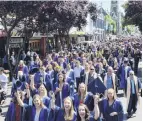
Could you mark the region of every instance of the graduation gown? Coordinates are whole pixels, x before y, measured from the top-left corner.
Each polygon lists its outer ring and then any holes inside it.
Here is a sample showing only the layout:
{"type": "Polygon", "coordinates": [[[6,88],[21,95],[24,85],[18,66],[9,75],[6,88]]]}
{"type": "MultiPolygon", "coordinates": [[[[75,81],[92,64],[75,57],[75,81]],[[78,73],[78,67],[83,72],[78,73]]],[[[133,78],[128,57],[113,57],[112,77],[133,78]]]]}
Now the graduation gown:
{"type": "Polygon", "coordinates": [[[107,121],[123,121],[123,118],[124,114],[122,105],[120,101],[116,99],[110,107],[107,99],[103,99],[105,100],[102,100],[100,110],[103,115],[103,118],[107,121]],[[111,114],[113,112],[117,112],[118,114],[114,116],[110,116],[110,112],[111,114]]]}
{"type": "MultiPolygon", "coordinates": [[[[28,71],[29,73],[28,67],[26,65],[22,67],[22,71],[24,75],[28,76],[28,71]]],[[[21,71],[19,65],[17,69],[17,75],[19,70],[20,71],[21,71]]]]}
{"type": "Polygon", "coordinates": [[[48,97],[43,97],[42,101],[44,105],[48,108],[49,108],[50,102],[50,98],[48,97]]]}
{"type": "Polygon", "coordinates": [[[94,119],[94,111],[91,111],[90,114],[89,121],[102,121],[101,120],[100,116],[97,120],[94,119]]]}
{"type": "MultiPolygon", "coordinates": [[[[64,99],[70,95],[70,87],[68,83],[64,83],[62,89],[61,93],[62,97],[60,97],[60,92],[57,92],[55,96],[56,99],[55,104],[60,107],[62,106],[60,105],[64,103],[60,101],[62,100],[63,102],[64,99]]],[[[59,88],[59,83],[55,83],[54,91],[57,89],[55,88],[59,88]]]]}
{"type": "MultiPolygon", "coordinates": [[[[62,121],[65,121],[64,117],[64,113],[65,113],[63,109],[60,109],[58,115],[57,116],[57,120],[54,121],[60,121],[58,120],[62,121]]],[[[72,120],[69,121],[76,121],[77,120],[77,116],[75,112],[72,120]]]]}
{"type": "MultiPolygon", "coordinates": [[[[87,106],[90,111],[92,111],[94,108],[94,103],[93,94],[89,92],[88,92],[85,98],[84,102],[81,103],[83,103],[87,106]]],[[[74,104],[74,107],[77,112],[77,110],[78,109],[80,102],[81,104],[80,100],[80,97],[78,93],[77,93],[73,96],[74,98],[74,102],[73,100],[74,104]]]]}
{"type": "MultiPolygon", "coordinates": [[[[125,78],[125,67],[123,65],[119,68],[119,72],[120,82],[120,88],[125,89],[126,89],[127,84],[127,80],[125,78]]],[[[129,73],[131,69],[129,66],[127,72],[127,78],[129,75],[129,73]]]]}
{"type": "MultiPolygon", "coordinates": [[[[47,95],[47,97],[43,97],[42,100],[43,103],[48,109],[50,104],[50,99],[47,95]]],[[[36,89],[31,91],[32,93],[31,92],[32,96],[32,98],[35,94],[39,94],[38,90],[36,89]]]]}
{"type": "MultiPolygon", "coordinates": [[[[14,102],[11,102],[8,109],[6,116],[5,121],[16,121],[16,106],[14,102]]],[[[25,116],[25,108],[22,108],[21,106],[20,113],[20,121],[26,121],[25,116]]]]}
{"type": "MultiPolygon", "coordinates": [[[[49,75],[46,73],[45,72],[44,77],[43,82],[45,85],[48,92],[52,90],[52,86],[49,75]]],[[[40,78],[41,77],[43,77],[43,75],[39,72],[37,72],[34,77],[34,79],[35,87],[38,88],[38,85],[41,83],[40,78]]]]}
{"type": "Polygon", "coordinates": [[[58,121],[59,119],[58,118],[58,114],[60,110],[61,109],[57,106],[56,105],[54,109],[50,109],[49,114],[48,121],[58,121]]]}
{"type": "MultiPolygon", "coordinates": [[[[132,90],[131,91],[132,88],[130,80],[130,77],[128,77],[127,82],[127,110],[131,108],[132,104],[132,96],[131,98],[132,92],[131,94],[132,90]]],[[[139,91],[140,88],[141,90],[141,85],[139,80],[138,80],[136,76],[134,78],[135,94],[136,96],[135,106],[137,106],[137,103],[140,103],[140,99],[138,95],[139,91]]]]}
{"type": "MultiPolygon", "coordinates": [[[[26,121],[34,121],[36,113],[36,108],[33,106],[27,106],[26,109],[26,115],[24,116],[28,117],[26,121]]],[[[48,121],[49,114],[49,110],[46,108],[42,108],[39,115],[39,121],[48,121]]]]}

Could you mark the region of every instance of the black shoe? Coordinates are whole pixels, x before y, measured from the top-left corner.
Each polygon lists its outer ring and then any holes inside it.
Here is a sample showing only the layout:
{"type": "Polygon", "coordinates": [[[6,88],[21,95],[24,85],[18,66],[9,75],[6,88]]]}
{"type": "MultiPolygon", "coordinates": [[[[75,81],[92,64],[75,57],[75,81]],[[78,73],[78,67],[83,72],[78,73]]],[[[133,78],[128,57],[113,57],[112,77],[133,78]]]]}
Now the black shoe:
{"type": "Polygon", "coordinates": [[[131,118],[132,114],[130,112],[127,117],[127,118],[131,118]]]}
{"type": "Polygon", "coordinates": [[[136,111],[133,111],[133,114],[136,114],[136,111]]]}

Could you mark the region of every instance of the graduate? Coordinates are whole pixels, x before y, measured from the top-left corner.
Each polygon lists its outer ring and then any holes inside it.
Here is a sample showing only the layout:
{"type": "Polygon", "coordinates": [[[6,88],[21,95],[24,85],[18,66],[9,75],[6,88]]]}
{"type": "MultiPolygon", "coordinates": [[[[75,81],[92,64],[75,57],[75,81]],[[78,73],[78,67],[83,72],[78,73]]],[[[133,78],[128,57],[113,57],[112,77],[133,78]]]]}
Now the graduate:
{"type": "Polygon", "coordinates": [[[113,88],[116,92],[116,76],[113,71],[113,69],[110,65],[108,68],[108,71],[105,75],[104,80],[104,84],[108,91],[109,88],[113,88]]]}
{"type": "MultiPolygon", "coordinates": [[[[33,96],[32,97],[36,94],[40,94],[39,95],[44,105],[48,108],[49,108],[50,102],[50,98],[48,96],[47,91],[44,85],[44,84],[39,85],[38,91],[35,87],[34,84],[34,78],[32,75],[31,79],[30,88],[31,86],[32,94],[33,96]]],[[[29,98],[30,98],[30,97],[29,96],[29,98]]]]}
{"type": "Polygon", "coordinates": [[[58,76],[58,82],[55,83],[54,89],[56,101],[56,103],[55,101],[56,105],[62,108],[63,106],[63,100],[70,95],[70,88],[69,84],[65,82],[64,78],[62,73],[61,72],[58,76]]]}
{"type": "Polygon", "coordinates": [[[50,78],[50,80],[52,85],[52,89],[53,91],[54,83],[54,72],[53,68],[51,64],[49,64],[48,66],[47,64],[47,68],[46,71],[50,78]]]}
{"type": "Polygon", "coordinates": [[[43,103],[39,95],[38,94],[34,95],[33,100],[34,106],[32,105],[28,105],[23,102],[20,98],[19,94],[17,92],[16,98],[17,96],[17,100],[19,104],[21,107],[25,107],[26,108],[26,112],[25,114],[26,116],[24,117],[27,117],[27,121],[48,121],[49,111],[43,103]]]}
{"type": "Polygon", "coordinates": [[[82,82],[79,86],[78,91],[73,97],[74,97],[74,107],[77,112],[78,108],[78,107],[80,103],[82,103],[86,105],[90,111],[92,111],[94,106],[94,103],[93,94],[89,92],[87,92],[87,86],[83,83],[82,82]]]}
{"type": "Polygon", "coordinates": [[[73,68],[72,70],[70,64],[67,64],[66,73],[66,78],[70,77],[72,81],[73,79],[74,81],[74,73],[73,68]]]}
{"type": "Polygon", "coordinates": [[[25,116],[24,117],[26,110],[25,112],[25,108],[22,108],[19,104],[16,97],[16,96],[18,92],[19,94],[19,98],[25,103],[26,103],[28,102],[24,99],[26,99],[25,96],[22,91],[18,91],[17,93],[15,91],[14,97],[12,99],[12,101],[11,101],[9,106],[8,109],[5,120],[8,121],[26,121],[25,116]]]}
{"type": "Polygon", "coordinates": [[[64,62],[63,56],[59,56],[58,58],[58,62],[59,66],[63,69],[61,70],[65,70],[67,65],[66,62],[64,62]]]}
{"type": "Polygon", "coordinates": [[[123,121],[123,117],[124,113],[123,112],[123,108],[121,102],[119,100],[115,99],[115,91],[111,88],[112,89],[108,89],[107,94],[107,99],[103,99],[100,103],[100,106],[101,116],[104,120],[105,118],[105,121],[123,121]]]}
{"type": "MultiPolygon", "coordinates": [[[[77,121],[77,115],[75,111],[74,112],[73,102],[71,98],[70,97],[66,97],[64,100],[64,104],[63,108],[59,108],[53,104],[51,105],[51,109],[49,117],[49,121],[59,121],[59,120],[62,121],[77,121]],[[54,115],[51,116],[52,112],[54,112],[54,115]],[[53,119],[54,116],[54,120],[53,119]]],[[[54,99],[52,97],[52,101],[54,104],[54,100],[53,102],[54,99]]]]}
{"type": "Polygon", "coordinates": [[[85,63],[85,68],[81,71],[80,76],[81,82],[85,83],[87,86],[88,82],[88,78],[90,70],[89,64],[87,63],[85,63]]]}
{"type": "Polygon", "coordinates": [[[77,60],[76,63],[76,67],[74,69],[74,80],[76,80],[76,88],[78,91],[78,87],[81,82],[80,78],[80,74],[83,69],[80,65],[80,61],[77,60]]]}
{"type": "Polygon", "coordinates": [[[35,74],[34,77],[34,82],[36,89],[38,85],[39,84],[44,83],[46,86],[47,91],[48,91],[52,90],[52,86],[49,75],[45,72],[45,68],[44,67],[40,67],[40,71],[35,74]]]}
{"type": "Polygon", "coordinates": [[[23,60],[20,60],[17,70],[17,72],[18,74],[18,71],[22,71],[24,75],[28,76],[28,71],[29,73],[28,67],[25,65],[23,60]]]}
{"type": "Polygon", "coordinates": [[[69,84],[70,88],[70,96],[73,96],[74,94],[75,85],[75,81],[74,80],[73,81],[71,77],[67,77],[66,72],[64,71],[62,71],[65,82],[67,82],[69,84]]]}
{"type": "Polygon", "coordinates": [[[128,75],[129,77],[129,73],[131,69],[130,65],[129,67],[128,64],[128,59],[126,58],[125,57],[123,65],[121,65],[118,71],[119,76],[120,80],[120,88],[124,89],[124,92],[126,96],[127,81],[128,75]]]}
{"type": "Polygon", "coordinates": [[[99,96],[97,95],[95,95],[94,100],[94,108],[93,112],[90,112],[86,105],[84,104],[80,104],[78,108],[77,117],[77,121],[100,121],[100,113],[98,104],[99,96]]]}
{"type": "Polygon", "coordinates": [[[141,90],[141,83],[140,82],[134,74],[134,71],[130,71],[130,74],[127,80],[127,107],[128,117],[129,119],[132,115],[133,114],[135,113],[137,109],[137,103],[139,102],[139,98],[141,90]],[[133,109],[133,113],[132,112],[133,109]]]}

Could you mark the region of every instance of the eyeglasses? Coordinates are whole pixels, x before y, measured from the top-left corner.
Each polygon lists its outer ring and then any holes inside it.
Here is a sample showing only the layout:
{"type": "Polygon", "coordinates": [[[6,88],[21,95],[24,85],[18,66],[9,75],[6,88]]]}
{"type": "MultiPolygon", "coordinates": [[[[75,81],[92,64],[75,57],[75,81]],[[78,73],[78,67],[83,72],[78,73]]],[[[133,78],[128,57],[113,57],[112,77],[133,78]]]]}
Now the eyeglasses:
{"type": "Polygon", "coordinates": [[[134,74],[129,74],[132,75],[134,74]]]}
{"type": "Polygon", "coordinates": [[[95,69],[91,69],[89,70],[93,70],[95,69]]]}

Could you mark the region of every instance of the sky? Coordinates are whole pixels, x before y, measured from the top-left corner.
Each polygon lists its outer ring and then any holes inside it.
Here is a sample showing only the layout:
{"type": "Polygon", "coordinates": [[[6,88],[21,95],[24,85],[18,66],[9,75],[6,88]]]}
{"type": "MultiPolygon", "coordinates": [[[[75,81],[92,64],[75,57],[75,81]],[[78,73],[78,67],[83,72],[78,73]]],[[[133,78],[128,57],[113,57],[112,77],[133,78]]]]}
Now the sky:
{"type": "MultiPolygon", "coordinates": [[[[101,6],[101,4],[104,9],[109,11],[110,13],[111,1],[112,0],[89,0],[96,3],[97,3],[97,5],[101,6]]],[[[123,12],[124,15],[124,9],[122,8],[122,4],[123,4],[128,0],[118,0],[119,2],[119,9],[122,13],[123,12]]]]}

